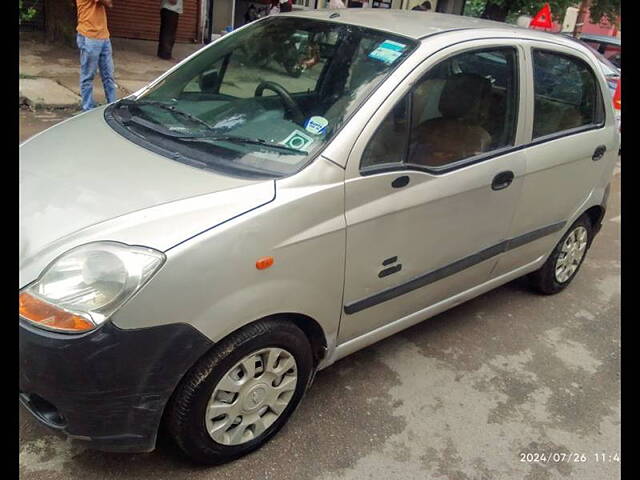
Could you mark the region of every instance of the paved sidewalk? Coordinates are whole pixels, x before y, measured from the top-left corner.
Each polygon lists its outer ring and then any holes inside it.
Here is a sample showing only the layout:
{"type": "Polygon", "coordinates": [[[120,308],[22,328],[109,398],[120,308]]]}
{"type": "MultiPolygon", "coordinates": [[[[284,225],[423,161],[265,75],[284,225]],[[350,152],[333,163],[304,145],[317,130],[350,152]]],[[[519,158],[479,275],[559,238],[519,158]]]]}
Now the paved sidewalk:
{"type": "MultiPolygon", "coordinates": [[[[20,77],[20,104],[26,104],[33,108],[79,108],[79,53],[77,49],[65,45],[48,43],[40,32],[21,32],[19,41],[20,55],[19,65],[20,77]]],[[[115,74],[119,97],[127,95],[139,89],[194,52],[203,47],[203,44],[176,44],[173,53],[176,60],[172,61],[161,60],[156,56],[157,42],[152,41],[112,38],[115,74]]],[[[94,81],[94,95],[97,103],[105,103],[105,97],[100,78],[99,72],[94,81]]]]}

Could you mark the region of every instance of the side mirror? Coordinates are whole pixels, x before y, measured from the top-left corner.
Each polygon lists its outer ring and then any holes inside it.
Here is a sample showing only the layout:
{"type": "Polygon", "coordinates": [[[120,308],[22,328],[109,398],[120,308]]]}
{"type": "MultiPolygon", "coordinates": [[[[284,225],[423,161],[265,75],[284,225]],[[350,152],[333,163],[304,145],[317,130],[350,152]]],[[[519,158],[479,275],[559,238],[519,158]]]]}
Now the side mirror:
{"type": "Polygon", "coordinates": [[[199,80],[199,84],[201,92],[214,93],[218,93],[220,85],[220,83],[217,71],[214,70],[202,73],[199,80]]]}

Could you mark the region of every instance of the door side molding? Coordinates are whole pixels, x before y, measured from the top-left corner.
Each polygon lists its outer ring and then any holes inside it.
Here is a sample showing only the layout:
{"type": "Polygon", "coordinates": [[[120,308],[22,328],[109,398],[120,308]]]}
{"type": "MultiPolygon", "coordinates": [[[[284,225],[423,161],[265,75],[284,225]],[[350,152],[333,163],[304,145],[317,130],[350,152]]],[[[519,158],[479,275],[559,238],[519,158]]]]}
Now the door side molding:
{"type": "Polygon", "coordinates": [[[347,314],[353,314],[415,290],[471,267],[493,257],[561,230],[567,222],[563,221],[540,228],[514,238],[505,240],[495,245],[445,266],[423,274],[404,283],[381,291],[370,296],[345,305],[343,310],[347,314]]]}

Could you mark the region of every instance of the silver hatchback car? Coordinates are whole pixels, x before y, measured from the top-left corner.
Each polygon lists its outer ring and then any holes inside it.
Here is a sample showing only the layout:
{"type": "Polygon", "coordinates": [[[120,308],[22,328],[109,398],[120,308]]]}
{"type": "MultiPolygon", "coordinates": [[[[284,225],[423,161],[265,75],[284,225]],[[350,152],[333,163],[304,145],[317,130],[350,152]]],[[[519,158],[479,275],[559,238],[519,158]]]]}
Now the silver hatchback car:
{"type": "Polygon", "coordinates": [[[287,421],[320,369],[353,352],[518,277],[529,275],[534,287],[545,295],[562,291],[575,276],[603,219],[619,141],[606,81],[592,52],[577,43],[554,35],[463,17],[415,12],[349,9],[273,16],[252,23],[204,48],[134,95],[69,120],[25,142],[20,149],[20,400],[39,421],[95,448],[120,451],[152,451],[161,421],[187,455],[201,463],[220,463],[241,456],[269,440],[287,421]]]}

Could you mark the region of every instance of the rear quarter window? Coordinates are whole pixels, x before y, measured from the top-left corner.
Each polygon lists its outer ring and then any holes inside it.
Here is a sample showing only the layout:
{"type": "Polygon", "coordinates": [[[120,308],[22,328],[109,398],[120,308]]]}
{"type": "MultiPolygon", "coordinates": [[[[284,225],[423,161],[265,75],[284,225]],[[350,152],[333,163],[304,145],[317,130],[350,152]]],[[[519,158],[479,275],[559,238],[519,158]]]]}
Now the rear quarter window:
{"type": "Polygon", "coordinates": [[[535,104],[534,109],[533,139],[582,127],[597,126],[604,124],[604,106],[601,92],[597,78],[589,65],[579,58],[562,53],[543,50],[533,50],[535,104]]]}

